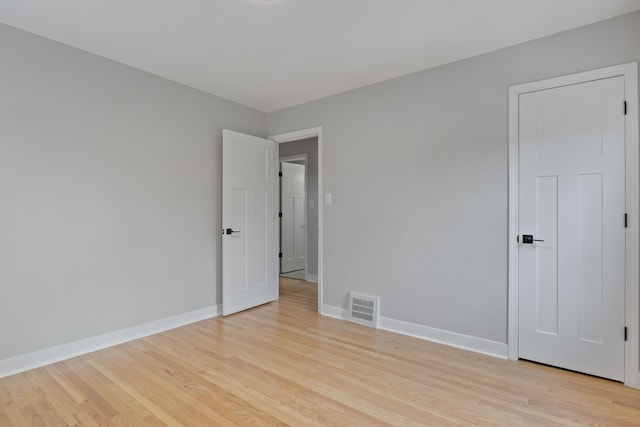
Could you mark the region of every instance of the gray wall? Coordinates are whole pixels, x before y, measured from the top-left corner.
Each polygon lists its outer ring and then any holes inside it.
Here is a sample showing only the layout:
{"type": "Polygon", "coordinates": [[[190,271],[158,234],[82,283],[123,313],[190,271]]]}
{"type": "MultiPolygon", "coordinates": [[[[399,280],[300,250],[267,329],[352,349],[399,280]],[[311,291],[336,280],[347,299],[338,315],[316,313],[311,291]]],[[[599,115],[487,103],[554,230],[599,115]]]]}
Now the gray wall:
{"type": "Polygon", "coordinates": [[[640,59],[640,12],[590,26],[348,92],[267,115],[269,134],[273,135],[318,126],[323,127],[323,161],[324,191],[333,193],[333,204],[324,208],[324,304],[344,307],[347,293],[352,290],[380,296],[383,316],[505,343],[507,331],[507,145],[508,86],[640,59]]]}
{"type": "Polygon", "coordinates": [[[317,275],[318,269],[318,200],[318,167],[317,136],[309,139],[278,144],[280,157],[301,154],[307,154],[307,164],[306,175],[308,180],[307,185],[307,205],[308,225],[307,256],[308,270],[306,274],[317,275]],[[310,199],[314,201],[314,207],[310,207],[308,202],[310,199]]]}
{"type": "Polygon", "coordinates": [[[227,128],[259,136],[266,135],[265,114],[95,56],[0,24],[0,298],[0,359],[218,304],[220,300],[221,156],[221,128],[227,128]]]}
{"type": "MultiPolygon", "coordinates": [[[[220,246],[221,128],[227,128],[259,136],[266,136],[265,114],[0,24],[0,359],[217,304],[220,300],[220,246]]],[[[323,125],[325,191],[333,193],[333,205],[325,206],[324,297],[326,304],[344,307],[347,291],[354,290],[381,296],[383,316],[506,343],[507,279],[507,87],[516,84],[640,59],[640,12],[579,29],[269,114],[266,121],[271,135],[323,125]]]]}

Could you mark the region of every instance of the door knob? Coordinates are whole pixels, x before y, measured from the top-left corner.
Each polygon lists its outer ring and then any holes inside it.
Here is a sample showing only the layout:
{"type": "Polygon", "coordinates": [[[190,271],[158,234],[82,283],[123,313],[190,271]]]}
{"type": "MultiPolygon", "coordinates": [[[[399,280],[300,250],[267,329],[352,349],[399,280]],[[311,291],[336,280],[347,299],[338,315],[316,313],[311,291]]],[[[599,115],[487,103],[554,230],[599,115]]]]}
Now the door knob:
{"type": "Polygon", "coordinates": [[[227,228],[226,230],[226,234],[230,235],[234,233],[240,233],[240,231],[231,229],[232,228],[227,228]]]}
{"type": "Polygon", "coordinates": [[[535,239],[534,240],[533,235],[522,235],[522,243],[525,244],[533,244],[533,242],[544,242],[544,240],[539,239],[535,239]]]}

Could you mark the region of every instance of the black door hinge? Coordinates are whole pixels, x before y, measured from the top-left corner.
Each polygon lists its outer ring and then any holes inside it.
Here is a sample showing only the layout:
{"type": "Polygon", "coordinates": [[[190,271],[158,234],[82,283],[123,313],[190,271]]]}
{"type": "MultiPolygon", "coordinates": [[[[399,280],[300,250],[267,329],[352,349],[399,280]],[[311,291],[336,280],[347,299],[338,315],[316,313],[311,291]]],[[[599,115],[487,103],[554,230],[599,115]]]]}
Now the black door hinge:
{"type": "Polygon", "coordinates": [[[279,218],[282,218],[283,216],[282,212],[279,212],[279,218]]]}
{"type": "Polygon", "coordinates": [[[624,115],[627,115],[627,102],[625,99],[624,104],[624,115]]]}
{"type": "Polygon", "coordinates": [[[627,228],[628,228],[628,215],[626,212],[624,215],[624,227],[627,228]]]}
{"type": "Polygon", "coordinates": [[[282,258],[283,256],[282,252],[279,253],[279,258],[282,258]]]}
{"type": "Polygon", "coordinates": [[[624,332],[624,341],[627,341],[628,331],[628,329],[625,325],[624,332]]]}
{"type": "Polygon", "coordinates": [[[280,171],[278,176],[281,177],[283,176],[282,172],[280,171]]]}

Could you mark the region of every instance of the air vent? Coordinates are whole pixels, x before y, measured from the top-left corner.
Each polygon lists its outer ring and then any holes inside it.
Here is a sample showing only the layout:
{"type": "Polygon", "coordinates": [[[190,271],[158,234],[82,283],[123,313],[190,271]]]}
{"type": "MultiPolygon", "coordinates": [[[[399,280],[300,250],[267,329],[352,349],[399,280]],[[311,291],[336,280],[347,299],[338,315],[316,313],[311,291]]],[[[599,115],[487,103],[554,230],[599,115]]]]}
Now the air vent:
{"type": "Polygon", "coordinates": [[[365,295],[352,292],[349,295],[349,302],[348,321],[362,325],[376,328],[378,323],[379,297],[365,295]]]}

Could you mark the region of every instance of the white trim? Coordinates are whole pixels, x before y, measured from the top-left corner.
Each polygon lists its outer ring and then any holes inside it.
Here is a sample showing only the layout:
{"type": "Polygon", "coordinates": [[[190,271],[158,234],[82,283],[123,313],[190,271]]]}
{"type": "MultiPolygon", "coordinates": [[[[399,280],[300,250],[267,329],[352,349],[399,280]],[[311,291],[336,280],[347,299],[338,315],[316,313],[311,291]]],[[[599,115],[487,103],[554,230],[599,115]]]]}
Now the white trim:
{"type": "Polygon", "coordinates": [[[135,326],[72,342],[0,360],[0,378],[40,367],[131,341],[193,323],[218,316],[221,311],[221,306],[217,305],[204,308],[135,326]]]}
{"type": "MultiPolygon", "coordinates": [[[[298,154],[286,156],[279,156],[279,170],[282,171],[282,162],[303,161],[305,169],[304,182],[304,187],[305,197],[304,201],[305,215],[305,243],[304,247],[305,253],[304,265],[305,275],[308,270],[308,254],[309,230],[308,223],[309,225],[308,187],[309,175],[308,156],[307,152],[306,153],[298,154]]],[[[278,208],[282,213],[282,202],[280,190],[282,186],[282,182],[280,179],[278,187],[278,193],[277,197],[279,204],[278,208]]],[[[278,223],[279,251],[282,252],[282,230],[280,229],[281,219],[278,223]]],[[[278,272],[282,275],[282,259],[280,259],[278,272]]]]}
{"type": "Polygon", "coordinates": [[[320,136],[322,132],[322,127],[315,127],[302,130],[271,136],[268,138],[278,143],[283,143],[301,140],[310,138],[320,136]]]}
{"type": "Polygon", "coordinates": [[[504,359],[507,359],[507,345],[502,343],[430,327],[380,316],[378,329],[381,329],[417,338],[483,354],[504,359]]]}
{"type": "Polygon", "coordinates": [[[346,321],[347,319],[348,310],[344,308],[336,306],[327,305],[323,305],[320,314],[330,317],[346,321]]]}
{"type": "Polygon", "coordinates": [[[519,233],[518,209],[519,203],[519,148],[518,143],[519,127],[518,100],[519,94],[513,86],[509,90],[509,121],[508,125],[509,131],[508,162],[509,175],[508,190],[508,240],[507,244],[508,252],[508,331],[507,338],[509,360],[518,360],[518,303],[519,299],[518,292],[518,246],[516,240],[519,233]]]}
{"type": "Polygon", "coordinates": [[[625,351],[625,384],[632,387],[640,388],[640,293],[639,285],[640,233],[640,175],[639,167],[640,147],[639,133],[638,67],[637,63],[628,64],[625,73],[625,96],[627,103],[626,137],[626,204],[629,217],[626,244],[627,267],[626,276],[626,324],[628,328],[628,339],[625,351]]]}
{"type": "Polygon", "coordinates": [[[315,283],[319,282],[318,281],[318,275],[316,274],[309,274],[305,272],[305,281],[315,283]]]}
{"type": "Polygon", "coordinates": [[[640,220],[639,144],[638,135],[638,63],[634,62],[586,72],[509,87],[509,221],[508,244],[508,311],[508,359],[517,360],[518,353],[518,246],[515,242],[518,234],[518,161],[519,157],[518,146],[518,110],[519,95],[530,92],[618,76],[625,76],[625,94],[628,110],[626,125],[626,201],[629,224],[626,235],[626,295],[625,320],[629,331],[625,349],[625,384],[632,387],[640,387],[639,361],[640,357],[640,309],[639,292],[640,220]]]}
{"type": "MultiPolygon", "coordinates": [[[[323,221],[323,212],[324,204],[321,203],[323,191],[323,146],[322,127],[316,127],[268,137],[278,144],[316,137],[318,138],[317,146],[318,166],[318,199],[317,203],[318,211],[318,274],[317,278],[318,288],[318,312],[323,314],[323,221]]],[[[279,151],[276,147],[276,154],[279,155],[279,151]]]]}
{"type": "MultiPolygon", "coordinates": [[[[384,330],[433,342],[457,348],[504,359],[507,359],[507,344],[448,331],[381,316],[379,319],[378,328],[384,330]]],[[[327,316],[347,321],[348,310],[341,307],[327,305],[323,305],[321,314],[327,316]]]]}
{"type": "Polygon", "coordinates": [[[300,154],[284,156],[279,157],[279,161],[280,163],[285,162],[304,161],[305,166],[306,165],[308,160],[308,155],[307,153],[303,153],[301,154],[300,154]]]}
{"type": "MultiPolygon", "coordinates": [[[[277,272],[274,285],[274,295],[273,300],[275,301],[279,300],[279,292],[280,288],[279,283],[281,265],[281,261],[279,255],[281,242],[280,241],[281,232],[280,227],[280,220],[278,214],[281,208],[280,204],[281,196],[280,192],[281,188],[281,181],[277,176],[276,195],[275,197],[278,202],[278,206],[274,207],[274,225],[276,234],[278,237],[275,244],[275,256],[273,260],[274,266],[274,271],[277,272]]],[[[275,153],[276,171],[273,173],[278,173],[281,167],[279,159],[279,144],[275,140],[275,153]]]]}

